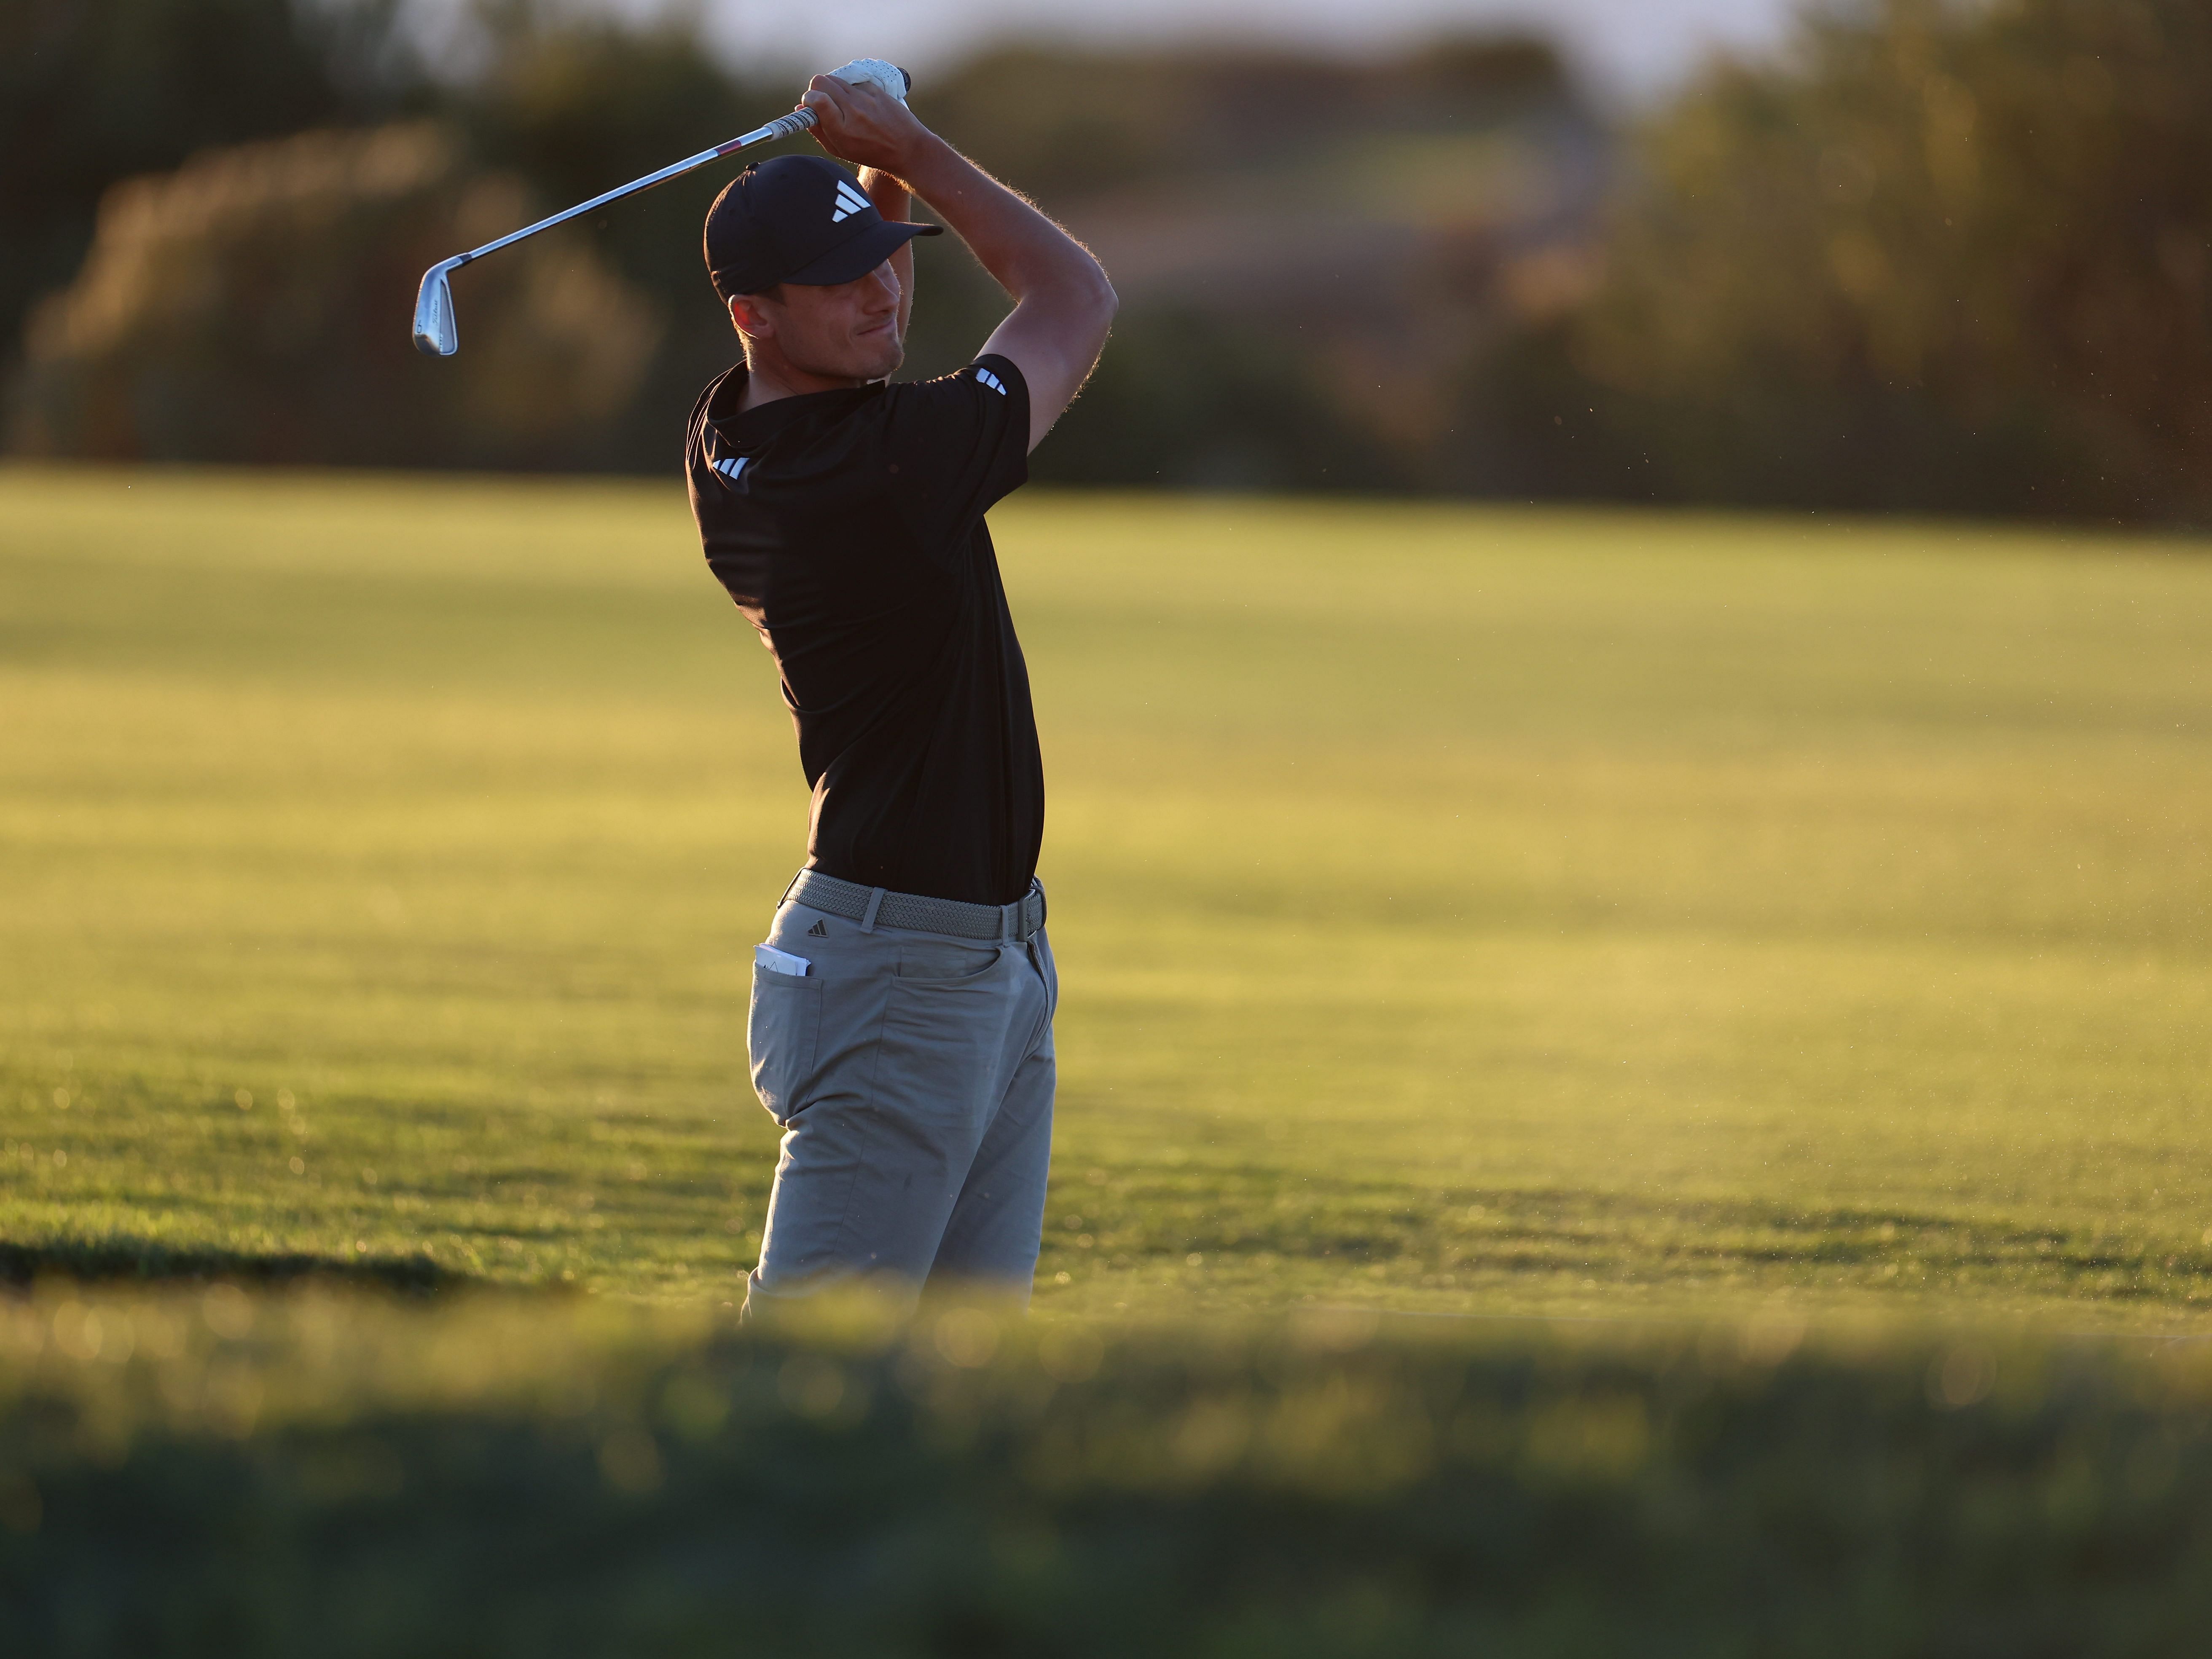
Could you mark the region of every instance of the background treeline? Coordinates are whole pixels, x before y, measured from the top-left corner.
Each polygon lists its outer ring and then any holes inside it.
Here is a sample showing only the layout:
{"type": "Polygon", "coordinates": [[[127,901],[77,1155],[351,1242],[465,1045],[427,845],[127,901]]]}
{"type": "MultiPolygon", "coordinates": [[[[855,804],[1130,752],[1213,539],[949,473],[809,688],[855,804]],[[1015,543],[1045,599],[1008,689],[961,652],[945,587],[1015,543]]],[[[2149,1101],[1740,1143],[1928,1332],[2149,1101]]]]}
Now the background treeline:
{"type": "MultiPolygon", "coordinates": [[[[1125,298],[1115,345],[1036,470],[1067,481],[2195,518],[2212,503],[2212,15],[2198,0],[1890,0],[1812,13],[1785,59],[1723,65],[1626,132],[1599,120],[1540,42],[1470,40],[1367,66],[1253,50],[1103,54],[1008,47],[924,82],[916,107],[957,143],[1039,198],[1101,251],[1125,298]]],[[[416,278],[432,261],[788,108],[799,76],[738,80],[680,22],[631,27],[535,0],[486,0],[457,62],[434,63],[390,0],[24,0],[0,13],[0,326],[10,446],[19,453],[123,458],[660,471],[697,387],[731,359],[731,337],[699,270],[696,224],[730,168],[712,168],[458,278],[463,353],[448,363],[416,358],[404,337],[416,278]]],[[[929,245],[910,369],[936,373],[973,351],[1000,302],[963,252],[929,245]]]]}
{"type": "Polygon", "coordinates": [[[1600,226],[1603,276],[1588,298],[1512,341],[1491,376],[1469,386],[1490,442],[1469,449],[1465,487],[1547,494],[2196,519],[2212,512],[2212,9],[2201,0],[1887,0],[1876,9],[1812,16],[1786,68],[1723,67],[1635,136],[1628,175],[1600,226]],[[1526,418],[1549,400],[1562,424],[1526,418]]]}

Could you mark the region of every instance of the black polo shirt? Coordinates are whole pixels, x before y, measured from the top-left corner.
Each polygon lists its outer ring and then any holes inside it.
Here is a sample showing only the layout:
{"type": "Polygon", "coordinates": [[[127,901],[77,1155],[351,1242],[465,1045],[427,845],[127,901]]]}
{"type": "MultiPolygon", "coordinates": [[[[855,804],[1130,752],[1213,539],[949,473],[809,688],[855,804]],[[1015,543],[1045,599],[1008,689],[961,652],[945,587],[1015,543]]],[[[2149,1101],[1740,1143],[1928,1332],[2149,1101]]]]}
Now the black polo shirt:
{"type": "Polygon", "coordinates": [[[738,413],[747,374],[741,364],[712,383],[694,409],[686,447],[690,495],[708,564],[775,657],[813,797],[808,865],[854,883],[972,902],[1010,903],[1028,891],[1042,842],[1042,770],[1027,676],[983,515],[1027,477],[1028,392],[1010,361],[989,355],[953,375],[921,384],[884,384],[783,398],[738,413]]]}

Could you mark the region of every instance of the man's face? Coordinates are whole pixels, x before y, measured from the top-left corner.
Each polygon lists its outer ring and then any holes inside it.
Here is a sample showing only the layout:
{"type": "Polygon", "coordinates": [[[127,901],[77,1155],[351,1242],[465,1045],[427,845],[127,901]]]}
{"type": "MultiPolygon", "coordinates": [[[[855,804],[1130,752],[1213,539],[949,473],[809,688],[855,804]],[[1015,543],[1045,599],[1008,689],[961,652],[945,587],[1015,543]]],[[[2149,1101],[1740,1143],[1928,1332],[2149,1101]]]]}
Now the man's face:
{"type": "Polygon", "coordinates": [[[733,319],[750,339],[770,349],[793,368],[814,375],[864,382],[884,378],[900,368],[904,356],[898,317],[901,289],[890,261],[862,276],[842,284],[818,287],[786,283],[775,294],[744,296],[732,306],[733,319]]]}

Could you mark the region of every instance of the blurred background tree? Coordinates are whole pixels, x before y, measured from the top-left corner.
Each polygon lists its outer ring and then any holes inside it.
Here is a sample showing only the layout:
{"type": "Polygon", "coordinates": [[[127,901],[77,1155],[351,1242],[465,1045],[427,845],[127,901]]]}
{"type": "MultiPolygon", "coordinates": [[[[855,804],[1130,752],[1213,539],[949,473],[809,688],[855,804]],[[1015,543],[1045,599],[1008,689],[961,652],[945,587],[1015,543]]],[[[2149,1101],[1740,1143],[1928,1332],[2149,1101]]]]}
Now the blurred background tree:
{"type": "Polygon", "coordinates": [[[419,87],[420,68],[394,27],[395,0],[303,8],[291,0],[9,0],[0,7],[0,373],[18,350],[22,324],[37,295],[68,283],[89,247],[100,195],[125,178],[167,170],[210,146],[390,115],[419,87]]]}
{"type": "MultiPolygon", "coordinates": [[[[1448,437],[1452,366],[1498,321],[1492,293],[1501,260],[1590,221],[1605,174],[1605,138],[1547,45],[1506,37],[1450,43],[1372,63],[1225,49],[1114,53],[1015,46],[984,56],[916,94],[924,115],[981,163],[1031,192],[1102,257],[1123,301],[1114,341],[1091,386],[1033,464],[1042,479],[1210,488],[1407,489],[1429,487],[1429,451],[1448,437]]],[[[971,299],[953,336],[917,338],[917,365],[950,368],[973,349],[986,302],[971,299]]],[[[928,276],[950,283],[967,261],[939,258],[928,276]]]]}
{"type": "Polygon", "coordinates": [[[1532,325],[1469,372],[1467,410],[1488,453],[1461,459],[1462,485],[1548,495],[2182,519],[2212,512],[2212,9],[2198,0],[2001,0],[1993,5],[1884,0],[1877,7],[1811,13],[1792,62],[1723,67],[1635,136],[1635,165],[1595,246],[1603,275],[1587,298],[1532,325]]]}
{"type": "MultiPolygon", "coordinates": [[[[2207,244],[2212,241],[2212,15],[2199,0],[1870,0],[1813,9],[1787,58],[1722,65],[1626,135],[1596,117],[1541,40],[1473,39],[1370,63],[1231,47],[1129,52],[1010,46],[924,80],[916,108],[951,140],[1030,192],[1101,252],[1125,299],[1115,342],[1092,387],[1038,459],[1037,476],[1065,481],[2185,518],[2207,512],[2212,425],[2207,244]]],[[[297,253],[352,298],[325,309],[331,345],[204,394],[228,406],[343,362],[380,389],[414,385],[404,322],[421,264],[460,247],[466,178],[497,176],[514,217],[580,199],[789,107],[798,76],[748,84],[716,60],[680,13],[643,23],[550,0],[480,0],[468,52],[433,67],[392,0],[23,0],[0,19],[0,331],[19,342],[37,293],[88,284],[40,325],[40,361],[13,368],[17,442],[122,453],[112,428],[70,422],[60,388],[131,258],[91,245],[100,196],[129,176],[171,171],[204,149],[308,128],[366,129],[402,115],[439,120],[449,171],[402,211],[373,193],[343,198],[407,246],[410,270],[347,232],[373,276],[297,253]],[[445,213],[453,245],[423,242],[445,213]]],[[[478,390],[467,441],[440,453],[464,463],[666,471],[696,389],[733,357],[733,340],[697,263],[697,223],[729,170],[709,169],[533,244],[532,281],[615,294],[641,361],[594,381],[565,437],[528,418],[502,434],[478,390]]],[[[126,337],[140,382],[185,386],[234,367],[210,341],[249,337],[242,287],[112,337],[87,383],[115,386],[126,337]]],[[[950,239],[923,246],[912,374],[964,362],[1005,307],[994,287],[950,239]]],[[[402,436],[336,435],[290,421],[220,422],[240,461],[411,454],[402,436]]],[[[456,282],[468,347],[459,364],[427,366],[456,387],[509,293],[491,261],[456,282]]],[[[182,455],[174,426],[154,426],[131,453],[182,455]]]]}
{"type": "Polygon", "coordinates": [[[175,173],[116,185],[104,198],[96,238],[76,283],[34,312],[16,404],[15,447],[24,453],[101,459],[538,468],[586,465],[632,400],[659,331],[651,306],[589,252],[526,245],[477,274],[463,356],[448,365],[392,349],[388,299],[447,250],[487,239],[530,210],[526,187],[514,176],[464,167],[448,129],[428,122],[350,132],[319,131],[204,153],[175,173]]]}

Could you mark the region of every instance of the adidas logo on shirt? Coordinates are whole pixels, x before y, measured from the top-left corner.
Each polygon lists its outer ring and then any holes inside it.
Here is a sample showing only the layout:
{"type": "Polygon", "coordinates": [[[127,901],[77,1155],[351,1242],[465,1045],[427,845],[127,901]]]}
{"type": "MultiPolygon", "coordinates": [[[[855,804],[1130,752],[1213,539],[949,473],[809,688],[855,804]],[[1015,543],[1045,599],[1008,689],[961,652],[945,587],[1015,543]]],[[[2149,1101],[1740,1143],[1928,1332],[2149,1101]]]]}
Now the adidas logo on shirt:
{"type": "Polygon", "coordinates": [[[733,483],[738,481],[739,476],[750,458],[738,457],[726,459],[715,465],[714,471],[733,483]]]}
{"type": "Polygon", "coordinates": [[[832,223],[841,222],[846,218],[866,210],[872,204],[852,184],[841,179],[836,185],[835,210],[832,216],[832,223]]]}
{"type": "Polygon", "coordinates": [[[993,372],[986,368],[978,368],[975,372],[977,380],[1002,396],[1007,395],[1005,385],[993,372]]]}

